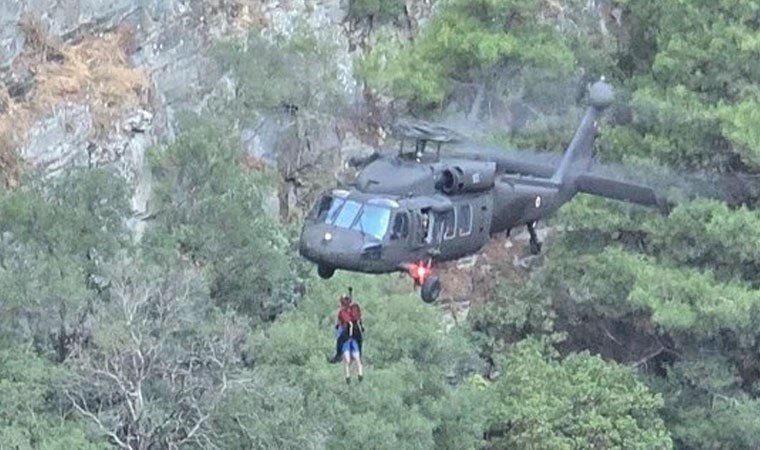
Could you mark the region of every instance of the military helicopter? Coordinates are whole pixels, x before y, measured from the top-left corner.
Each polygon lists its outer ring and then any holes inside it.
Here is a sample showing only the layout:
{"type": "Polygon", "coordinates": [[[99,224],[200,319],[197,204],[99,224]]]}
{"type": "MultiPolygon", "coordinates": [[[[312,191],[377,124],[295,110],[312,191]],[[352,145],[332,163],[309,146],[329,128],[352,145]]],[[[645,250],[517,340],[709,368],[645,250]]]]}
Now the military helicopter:
{"type": "Polygon", "coordinates": [[[602,113],[614,100],[613,88],[602,79],[589,87],[589,105],[569,145],[557,164],[534,163],[498,150],[470,151],[460,135],[446,128],[424,122],[406,123],[401,133],[416,143],[410,151],[405,151],[403,140],[397,155],[390,156],[375,154],[366,161],[351,185],[324,192],[305,219],[299,242],[299,254],[317,264],[318,275],[324,279],[330,278],[337,269],[368,273],[407,272],[420,290],[422,301],[433,303],[441,293],[441,282],[435,270],[436,264],[472,255],[481,250],[493,235],[526,225],[530,238],[530,252],[536,255],[542,249],[534,228],[536,222],[550,215],[580,192],[650,206],[662,206],[659,198],[651,188],[590,173],[595,141],[602,113]],[[453,156],[441,157],[442,144],[454,146],[453,156]],[[436,152],[426,151],[429,143],[437,146],[436,152]]]}

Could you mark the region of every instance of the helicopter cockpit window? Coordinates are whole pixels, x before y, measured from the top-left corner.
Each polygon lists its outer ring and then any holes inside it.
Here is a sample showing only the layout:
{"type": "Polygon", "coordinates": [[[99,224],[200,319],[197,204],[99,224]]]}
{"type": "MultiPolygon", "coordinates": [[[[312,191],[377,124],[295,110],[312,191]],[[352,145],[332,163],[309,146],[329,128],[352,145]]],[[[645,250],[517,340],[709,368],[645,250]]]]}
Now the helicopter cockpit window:
{"type": "Polygon", "coordinates": [[[443,213],[441,217],[444,232],[443,237],[446,240],[451,239],[455,236],[456,232],[455,223],[455,216],[453,210],[448,210],[443,213]]]}
{"type": "Polygon", "coordinates": [[[398,212],[394,218],[391,239],[403,239],[407,237],[409,229],[409,222],[407,213],[403,212],[398,212]]]}
{"type": "Polygon", "coordinates": [[[365,204],[356,223],[351,228],[370,235],[378,239],[382,239],[388,229],[390,220],[391,210],[386,207],[368,204],[365,204]]]}
{"type": "Polygon", "coordinates": [[[365,203],[354,200],[338,198],[327,196],[320,200],[315,209],[317,220],[341,228],[357,230],[380,239],[384,237],[390,225],[391,207],[365,203]]]}
{"type": "Polygon", "coordinates": [[[470,234],[472,230],[472,212],[471,205],[467,204],[459,205],[458,212],[458,227],[460,236],[465,236],[470,234]]]}
{"type": "Polygon", "coordinates": [[[325,195],[321,197],[311,215],[319,222],[332,222],[335,218],[337,211],[342,204],[344,200],[335,198],[329,195],[325,195]]]}
{"type": "Polygon", "coordinates": [[[361,203],[351,200],[346,200],[342,207],[338,210],[333,222],[334,225],[341,228],[349,228],[353,223],[358,213],[361,208],[361,203]]]}

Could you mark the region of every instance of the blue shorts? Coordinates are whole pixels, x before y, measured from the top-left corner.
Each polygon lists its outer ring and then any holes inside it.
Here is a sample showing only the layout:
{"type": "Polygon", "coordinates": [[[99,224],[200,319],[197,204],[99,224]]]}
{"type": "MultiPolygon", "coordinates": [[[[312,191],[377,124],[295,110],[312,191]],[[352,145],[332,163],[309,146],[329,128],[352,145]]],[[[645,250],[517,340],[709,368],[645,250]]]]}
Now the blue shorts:
{"type": "Polygon", "coordinates": [[[359,347],[357,341],[353,339],[347,339],[342,345],[342,353],[359,353],[359,347]]]}

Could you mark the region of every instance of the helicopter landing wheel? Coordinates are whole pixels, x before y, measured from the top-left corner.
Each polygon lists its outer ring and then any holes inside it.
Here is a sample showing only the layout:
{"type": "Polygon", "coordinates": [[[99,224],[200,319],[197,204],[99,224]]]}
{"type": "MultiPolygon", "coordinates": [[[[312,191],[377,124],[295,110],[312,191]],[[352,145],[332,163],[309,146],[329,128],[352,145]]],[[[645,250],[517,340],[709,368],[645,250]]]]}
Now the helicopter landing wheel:
{"type": "Polygon", "coordinates": [[[421,288],[421,297],[424,302],[428,303],[432,303],[436,301],[441,291],[441,283],[437,275],[433,275],[424,281],[421,288]]]}
{"type": "Polygon", "coordinates": [[[335,272],[335,268],[323,265],[318,265],[317,270],[317,272],[320,278],[324,279],[328,279],[332,277],[333,276],[335,272]]]}

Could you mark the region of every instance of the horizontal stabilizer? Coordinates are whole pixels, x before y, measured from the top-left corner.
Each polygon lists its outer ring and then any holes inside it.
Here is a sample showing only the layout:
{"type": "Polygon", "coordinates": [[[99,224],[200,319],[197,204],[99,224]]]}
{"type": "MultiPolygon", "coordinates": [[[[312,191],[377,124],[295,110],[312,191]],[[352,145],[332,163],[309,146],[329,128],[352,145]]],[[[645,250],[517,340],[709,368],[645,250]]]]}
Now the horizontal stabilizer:
{"type": "Polygon", "coordinates": [[[661,206],[659,199],[654,190],[649,187],[588,174],[577,175],[575,179],[576,191],[596,195],[604,197],[649,206],[661,206]]]}

